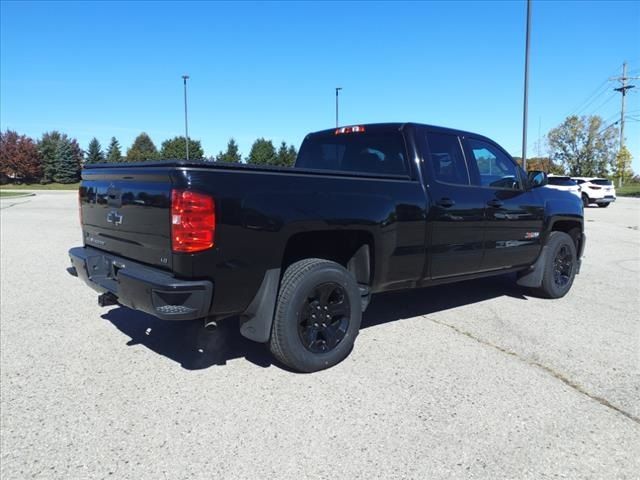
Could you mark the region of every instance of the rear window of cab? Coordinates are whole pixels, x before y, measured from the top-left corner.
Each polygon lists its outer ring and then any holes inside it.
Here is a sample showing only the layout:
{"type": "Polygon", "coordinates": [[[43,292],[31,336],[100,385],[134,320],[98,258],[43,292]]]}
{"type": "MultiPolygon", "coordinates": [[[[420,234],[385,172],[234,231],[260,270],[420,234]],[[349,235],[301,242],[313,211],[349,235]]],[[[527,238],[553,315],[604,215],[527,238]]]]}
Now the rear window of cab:
{"type": "Polygon", "coordinates": [[[304,168],[380,174],[403,175],[408,175],[406,150],[402,134],[398,131],[369,133],[365,132],[341,133],[325,133],[308,136],[301,146],[296,163],[296,168],[304,168]]]}
{"type": "Polygon", "coordinates": [[[569,177],[550,177],[552,176],[548,177],[548,184],[550,185],[563,186],[575,186],[577,185],[576,181],[573,180],[569,177]]]}

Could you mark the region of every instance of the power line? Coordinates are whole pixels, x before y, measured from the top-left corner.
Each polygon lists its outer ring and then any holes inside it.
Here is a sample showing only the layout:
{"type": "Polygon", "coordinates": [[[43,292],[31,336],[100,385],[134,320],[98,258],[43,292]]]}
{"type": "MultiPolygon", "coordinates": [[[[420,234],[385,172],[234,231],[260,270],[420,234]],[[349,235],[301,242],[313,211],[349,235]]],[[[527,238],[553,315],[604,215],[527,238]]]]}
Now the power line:
{"type": "Polygon", "coordinates": [[[565,118],[569,116],[575,115],[579,115],[581,111],[582,111],[589,106],[604,94],[608,91],[607,84],[608,86],[608,79],[605,79],[603,83],[602,83],[588,96],[586,100],[582,102],[579,106],[574,109],[570,110],[568,114],[565,115],[565,118]]]}
{"type": "MultiPolygon", "coordinates": [[[[608,91],[608,85],[609,79],[605,78],[591,94],[575,108],[570,110],[564,117],[565,118],[572,115],[579,115],[581,111],[585,110],[605,93],[608,91]]],[[[615,75],[615,70],[614,72],[610,75],[615,75]]]]}
{"type": "Polygon", "coordinates": [[[606,100],[597,107],[591,111],[590,115],[592,115],[597,112],[603,107],[609,103],[615,98],[615,95],[611,94],[606,100]]]}

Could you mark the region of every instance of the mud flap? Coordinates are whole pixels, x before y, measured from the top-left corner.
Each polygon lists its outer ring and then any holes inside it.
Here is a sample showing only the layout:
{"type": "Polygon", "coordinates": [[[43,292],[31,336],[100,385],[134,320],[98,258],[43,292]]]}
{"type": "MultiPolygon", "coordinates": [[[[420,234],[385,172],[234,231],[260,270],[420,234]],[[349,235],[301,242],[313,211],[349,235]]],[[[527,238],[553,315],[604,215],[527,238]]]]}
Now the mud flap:
{"type": "Polygon", "coordinates": [[[280,278],[280,269],[271,269],[266,272],[261,285],[258,291],[246,310],[242,315],[240,321],[240,331],[243,336],[251,340],[262,343],[269,341],[277,297],[280,278]]]}
{"type": "Polygon", "coordinates": [[[546,261],[548,254],[548,247],[545,245],[535,263],[528,269],[518,275],[517,284],[524,287],[537,288],[541,286],[546,261]]]}

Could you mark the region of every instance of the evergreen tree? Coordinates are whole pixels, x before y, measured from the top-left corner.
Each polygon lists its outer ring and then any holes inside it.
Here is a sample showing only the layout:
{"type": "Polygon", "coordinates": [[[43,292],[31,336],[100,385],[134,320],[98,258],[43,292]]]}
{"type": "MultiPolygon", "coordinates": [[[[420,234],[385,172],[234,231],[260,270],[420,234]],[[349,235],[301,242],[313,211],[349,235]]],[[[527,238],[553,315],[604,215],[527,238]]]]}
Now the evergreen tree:
{"type": "Polygon", "coordinates": [[[86,163],[89,164],[97,163],[101,163],[105,161],[105,157],[102,151],[101,146],[98,140],[94,137],[90,142],[88,148],[86,158],[86,163]]]}
{"type": "Polygon", "coordinates": [[[158,157],[158,152],[156,147],[148,134],[143,132],[135,139],[132,145],[127,152],[127,162],[138,162],[150,160],[156,160],[158,157]]]}
{"type": "MultiPolygon", "coordinates": [[[[186,138],[183,136],[178,136],[163,142],[161,147],[160,158],[165,159],[186,159],[186,138]]],[[[204,153],[200,141],[194,140],[190,138],[189,141],[189,160],[204,160],[204,153]]]]}
{"type": "Polygon", "coordinates": [[[42,163],[42,176],[41,183],[52,183],[56,174],[56,151],[62,135],[56,131],[44,133],[38,144],[38,148],[42,163]]]}
{"type": "Polygon", "coordinates": [[[252,144],[251,150],[247,159],[247,163],[259,165],[275,165],[277,160],[276,150],[271,140],[266,140],[263,138],[259,138],[252,144]]]}
{"type": "Polygon", "coordinates": [[[239,152],[238,145],[232,137],[228,143],[226,152],[220,151],[217,156],[215,160],[218,162],[235,163],[241,163],[241,155],[239,152]]]}
{"type": "Polygon", "coordinates": [[[112,137],[106,154],[106,161],[110,163],[118,163],[123,160],[120,145],[118,141],[115,137],[112,137]]]}
{"type": "Polygon", "coordinates": [[[290,145],[288,149],[288,165],[291,166],[295,165],[295,163],[297,159],[297,151],[295,147],[296,146],[290,145]]]}
{"type": "Polygon", "coordinates": [[[56,148],[55,157],[56,171],[54,177],[55,181],[63,184],[72,183],[79,181],[79,164],[76,146],[72,143],[74,142],[65,136],[59,140],[56,148]]]}

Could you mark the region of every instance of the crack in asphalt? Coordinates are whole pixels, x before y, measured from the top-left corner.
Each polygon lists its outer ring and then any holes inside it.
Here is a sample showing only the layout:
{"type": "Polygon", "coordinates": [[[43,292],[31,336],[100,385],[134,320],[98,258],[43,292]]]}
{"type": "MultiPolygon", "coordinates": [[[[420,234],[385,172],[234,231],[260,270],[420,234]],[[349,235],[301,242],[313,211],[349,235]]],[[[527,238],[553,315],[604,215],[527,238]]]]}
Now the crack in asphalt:
{"type": "Polygon", "coordinates": [[[562,382],[569,387],[606,407],[624,416],[634,422],[640,425],[640,418],[610,403],[607,399],[591,393],[587,391],[581,386],[550,367],[535,361],[529,360],[521,356],[516,352],[505,348],[482,339],[475,336],[471,333],[449,324],[434,319],[427,316],[422,317],[440,326],[446,327],[479,343],[513,357],[531,366],[537,367],[543,370],[562,382]]]}
{"type": "MultiPolygon", "coordinates": [[[[28,203],[29,203],[30,200],[25,201],[16,203],[11,203],[7,205],[2,205],[0,206],[0,210],[6,209],[12,207],[23,204],[28,203]]],[[[10,199],[6,199],[4,200],[8,200],[10,199]]]]}

